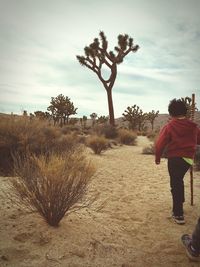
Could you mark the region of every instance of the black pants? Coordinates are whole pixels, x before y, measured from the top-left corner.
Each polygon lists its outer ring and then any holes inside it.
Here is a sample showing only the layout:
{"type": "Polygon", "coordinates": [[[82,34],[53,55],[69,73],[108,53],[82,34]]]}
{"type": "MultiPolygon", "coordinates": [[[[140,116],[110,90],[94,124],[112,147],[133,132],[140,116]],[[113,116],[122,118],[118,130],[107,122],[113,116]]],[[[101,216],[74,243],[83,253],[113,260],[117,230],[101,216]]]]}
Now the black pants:
{"type": "Polygon", "coordinates": [[[186,161],[179,157],[175,157],[173,158],[169,158],[168,161],[168,169],[170,177],[170,184],[172,196],[173,206],[172,211],[175,216],[182,216],[183,214],[183,204],[185,200],[184,193],[184,181],[183,179],[190,166],[186,161]]]}
{"type": "Polygon", "coordinates": [[[192,245],[194,249],[195,247],[195,249],[199,254],[200,250],[200,216],[199,218],[193,233],[192,236],[192,245]]]}

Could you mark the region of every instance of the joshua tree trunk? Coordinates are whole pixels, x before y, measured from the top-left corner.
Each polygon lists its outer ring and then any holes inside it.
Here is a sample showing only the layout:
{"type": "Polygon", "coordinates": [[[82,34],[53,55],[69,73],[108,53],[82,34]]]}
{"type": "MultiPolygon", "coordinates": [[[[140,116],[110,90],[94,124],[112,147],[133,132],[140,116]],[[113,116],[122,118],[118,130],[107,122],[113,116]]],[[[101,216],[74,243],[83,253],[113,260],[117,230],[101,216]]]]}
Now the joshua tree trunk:
{"type": "Polygon", "coordinates": [[[107,91],[108,104],[109,112],[109,117],[110,125],[114,126],[115,125],[114,114],[113,102],[112,97],[112,90],[110,89],[105,90],[107,91]]]}

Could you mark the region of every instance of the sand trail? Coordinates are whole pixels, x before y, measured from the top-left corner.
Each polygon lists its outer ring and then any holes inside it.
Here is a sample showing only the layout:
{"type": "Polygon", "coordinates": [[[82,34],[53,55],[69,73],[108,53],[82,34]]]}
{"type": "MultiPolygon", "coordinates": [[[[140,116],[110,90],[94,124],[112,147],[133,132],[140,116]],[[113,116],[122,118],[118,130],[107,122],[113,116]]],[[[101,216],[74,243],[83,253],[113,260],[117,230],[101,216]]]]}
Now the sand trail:
{"type": "MultiPolygon", "coordinates": [[[[191,233],[200,212],[200,180],[199,173],[195,173],[194,186],[194,207],[190,206],[190,197],[189,174],[185,177],[186,200],[185,207],[186,224],[182,226],[175,225],[169,217],[171,209],[171,197],[169,189],[169,181],[167,171],[167,162],[164,158],[159,166],[154,165],[154,157],[150,155],[142,155],[142,150],[149,142],[146,137],[139,137],[137,146],[118,146],[105,152],[101,156],[97,156],[88,150],[88,155],[97,164],[97,171],[90,185],[89,194],[98,193],[99,197],[90,209],[71,214],[63,219],[59,228],[51,228],[36,214],[27,214],[23,211],[11,206],[1,194],[0,217],[0,266],[19,267],[43,267],[48,266],[77,267],[110,267],[114,266],[121,267],[155,267],[159,266],[176,267],[200,266],[200,265],[189,262],[180,243],[180,236],[184,233],[191,233]]],[[[6,186],[8,178],[1,177],[1,187],[6,186]]]]}

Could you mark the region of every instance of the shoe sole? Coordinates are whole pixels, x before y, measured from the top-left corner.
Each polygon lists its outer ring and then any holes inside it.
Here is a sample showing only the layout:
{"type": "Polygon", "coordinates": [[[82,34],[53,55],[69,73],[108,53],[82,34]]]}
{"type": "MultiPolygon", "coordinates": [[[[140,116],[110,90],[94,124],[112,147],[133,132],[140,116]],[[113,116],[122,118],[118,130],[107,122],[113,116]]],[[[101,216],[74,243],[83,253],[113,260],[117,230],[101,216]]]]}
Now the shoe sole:
{"type": "Polygon", "coordinates": [[[188,257],[191,261],[199,262],[200,261],[200,257],[195,257],[193,256],[189,253],[187,248],[182,239],[181,238],[181,243],[185,250],[188,257]]]}
{"type": "Polygon", "coordinates": [[[179,225],[184,225],[185,224],[185,220],[176,220],[176,218],[172,216],[172,218],[174,222],[175,223],[179,225]]]}
{"type": "Polygon", "coordinates": [[[185,221],[180,221],[173,219],[175,221],[173,222],[179,225],[184,225],[185,223],[185,221]]]}

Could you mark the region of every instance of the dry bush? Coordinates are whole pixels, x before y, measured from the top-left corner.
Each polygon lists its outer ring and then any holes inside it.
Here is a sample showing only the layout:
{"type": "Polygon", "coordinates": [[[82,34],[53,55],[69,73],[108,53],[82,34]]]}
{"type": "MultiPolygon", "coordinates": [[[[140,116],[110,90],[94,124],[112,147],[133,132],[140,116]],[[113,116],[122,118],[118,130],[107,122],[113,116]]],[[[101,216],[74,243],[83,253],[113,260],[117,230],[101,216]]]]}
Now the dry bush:
{"type": "Polygon", "coordinates": [[[18,117],[20,118],[13,118],[12,117],[5,119],[0,118],[0,168],[1,174],[6,175],[13,175],[13,164],[12,153],[16,152],[21,155],[28,152],[35,155],[57,153],[63,153],[70,150],[75,148],[78,143],[78,139],[76,135],[72,133],[64,135],[60,128],[49,126],[43,122],[39,121],[31,121],[26,118],[18,117]]]}
{"type": "Polygon", "coordinates": [[[19,156],[15,156],[14,161],[14,168],[16,177],[12,177],[11,182],[10,198],[21,207],[24,207],[29,210],[37,211],[47,222],[50,226],[57,226],[63,217],[67,214],[77,209],[85,207],[86,202],[83,202],[89,183],[95,171],[94,167],[86,158],[82,150],[78,149],[76,151],[61,155],[51,154],[48,157],[44,155],[37,157],[33,155],[27,155],[23,157],[19,156]]]}
{"type": "Polygon", "coordinates": [[[63,135],[64,134],[69,134],[73,132],[78,133],[76,134],[80,134],[81,132],[81,127],[77,125],[66,125],[61,128],[60,129],[63,135]]]}
{"type": "Polygon", "coordinates": [[[0,118],[0,169],[2,174],[7,174],[7,175],[12,173],[13,166],[12,153],[17,151],[19,153],[23,153],[28,150],[30,138],[32,134],[38,135],[37,134],[42,124],[38,124],[37,122],[31,122],[27,119],[29,118],[17,117],[18,118],[13,117],[10,117],[6,118],[0,118]]]}
{"type": "Polygon", "coordinates": [[[88,138],[86,142],[86,145],[91,148],[94,152],[95,154],[99,154],[104,151],[108,149],[109,145],[108,147],[108,142],[106,138],[102,136],[92,136],[88,138]]]}
{"type": "Polygon", "coordinates": [[[118,135],[119,141],[121,144],[132,145],[136,145],[137,134],[135,132],[125,129],[119,129],[118,131],[118,135]]]}
{"type": "Polygon", "coordinates": [[[155,148],[154,144],[150,144],[149,146],[143,148],[142,154],[153,155],[155,154],[155,148]]]}
{"type": "Polygon", "coordinates": [[[157,137],[158,136],[158,132],[152,131],[150,132],[148,132],[146,136],[147,136],[147,137],[150,141],[154,141],[157,137]]]}
{"type": "Polygon", "coordinates": [[[115,139],[117,137],[118,133],[116,127],[111,125],[103,124],[101,125],[95,125],[94,130],[96,134],[102,136],[102,134],[105,138],[110,139],[115,139]]]}

